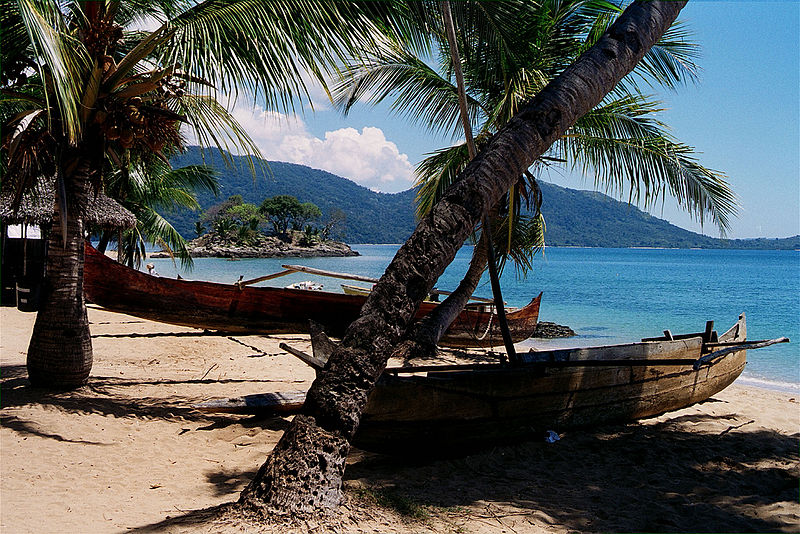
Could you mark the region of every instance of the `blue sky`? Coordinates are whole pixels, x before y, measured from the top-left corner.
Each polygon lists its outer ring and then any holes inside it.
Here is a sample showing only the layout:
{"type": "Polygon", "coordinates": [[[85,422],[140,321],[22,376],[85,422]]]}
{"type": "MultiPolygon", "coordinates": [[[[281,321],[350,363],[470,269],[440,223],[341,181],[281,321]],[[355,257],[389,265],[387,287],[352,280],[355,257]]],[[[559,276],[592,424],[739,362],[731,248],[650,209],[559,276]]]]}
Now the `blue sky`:
{"type": "MultiPolygon", "coordinates": [[[[729,237],[783,237],[800,233],[800,2],[744,2],[691,0],[680,16],[689,25],[702,49],[700,83],[656,95],[667,107],[664,118],[679,140],[697,149],[703,165],[724,172],[741,202],[740,215],[733,220],[729,237]]],[[[428,152],[452,143],[450,139],[435,136],[401,118],[389,114],[386,107],[371,108],[360,106],[345,118],[325,104],[322,92],[312,90],[316,111],[306,111],[298,120],[257,109],[255,113],[240,100],[235,113],[261,148],[267,159],[301,163],[338,174],[375,190],[394,192],[410,188],[413,168],[428,152]]],[[[699,224],[680,211],[669,197],[649,211],[693,232],[702,230],[699,224]]],[[[551,172],[545,179],[570,188],[593,189],[592,177],[551,172]]],[[[706,222],[704,233],[716,236],[718,231],[706,222]]]]}

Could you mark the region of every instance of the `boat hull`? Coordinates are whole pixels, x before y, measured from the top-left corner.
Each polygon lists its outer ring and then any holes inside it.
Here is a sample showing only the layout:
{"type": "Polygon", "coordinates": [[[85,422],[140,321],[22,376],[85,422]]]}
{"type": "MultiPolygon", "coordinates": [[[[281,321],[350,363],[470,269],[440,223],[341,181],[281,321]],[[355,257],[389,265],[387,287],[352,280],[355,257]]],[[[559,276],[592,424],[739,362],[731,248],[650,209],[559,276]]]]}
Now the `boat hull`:
{"type": "MultiPolygon", "coordinates": [[[[441,452],[446,454],[539,436],[545,431],[632,421],[683,408],[707,399],[729,385],[741,374],[746,362],[746,350],[737,351],[697,370],[690,365],[665,365],[657,360],[695,360],[703,354],[704,341],[700,336],[686,339],[655,341],[625,345],[558,351],[546,354],[558,358],[557,362],[532,362],[514,367],[431,372],[424,376],[383,376],[370,396],[353,444],[363,449],[388,453],[441,452]],[[582,361],[606,361],[619,359],[620,365],[588,366],[576,365],[582,361]],[[630,365],[631,360],[648,360],[640,365],[630,365]]],[[[720,337],[720,341],[735,342],[744,341],[746,336],[745,320],[743,315],[734,327],[720,337]]]]}
{"type": "MultiPolygon", "coordinates": [[[[370,395],[352,443],[366,450],[399,454],[450,455],[539,436],[546,431],[633,421],[680,409],[705,400],[729,385],[740,375],[746,363],[746,350],[735,350],[695,369],[697,360],[708,353],[711,343],[737,345],[746,342],[746,322],[743,314],[734,326],[716,339],[713,331],[622,345],[535,352],[520,355],[526,362],[515,366],[494,364],[430,367],[411,375],[413,368],[387,368],[370,395]]],[[[305,397],[300,392],[289,394],[291,405],[272,394],[209,401],[195,407],[201,410],[242,413],[281,414],[301,409],[305,397]]]]}
{"type": "MultiPolygon", "coordinates": [[[[108,258],[87,244],[84,271],[84,294],[89,301],[110,310],[168,324],[234,333],[254,333],[275,334],[307,332],[310,319],[323,325],[330,336],[339,337],[358,316],[366,297],[362,295],[349,295],[319,291],[265,287],[238,287],[234,285],[156,277],[124,266],[108,258]]],[[[441,345],[461,347],[487,347],[502,344],[502,339],[493,313],[465,310],[456,319],[441,340],[441,345]]],[[[527,306],[507,316],[514,341],[519,342],[533,335],[538,319],[540,295],[527,306]]],[[[430,312],[437,304],[424,302],[416,314],[418,319],[430,312]]]]}

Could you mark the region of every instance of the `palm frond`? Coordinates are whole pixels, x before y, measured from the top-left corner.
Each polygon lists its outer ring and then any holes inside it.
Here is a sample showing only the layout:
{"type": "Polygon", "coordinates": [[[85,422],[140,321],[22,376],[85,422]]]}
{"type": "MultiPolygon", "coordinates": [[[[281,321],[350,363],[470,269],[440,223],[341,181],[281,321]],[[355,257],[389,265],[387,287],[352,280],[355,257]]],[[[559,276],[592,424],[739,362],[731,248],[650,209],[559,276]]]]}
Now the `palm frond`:
{"type": "Polygon", "coordinates": [[[324,73],[334,71],[346,58],[361,55],[364,50],[374,50],[386,40],[374,20],[376,12],[385,6],[354,2],[326,2],[306,0],[286,0],[279,2],[265,2],[258,0],[207,0],[190,8],[168,21],[167,26],[172,38],[160,57],[163,64],[181,63],[186,71],[201,79],[214,80],[222,91],[237,95],[240,87],[264,99],[269,109],[294,110],[295,100],[310,100],[302,79],[303,73],[309,73],[324,84],[324,73]]]}
{"type": "Polygon", "coordinates": [[[428,213],[436,202],[443,196],[444,192],[454,181],[457,176],[469,162],[469,156],[466,143],[462,143],[435,152],[422,161],[416,168],[417,180],[415,185],[418,189],[416,196],[416,214],[419,219],[428,213]]]}
{"type": "Polygon", "coordinates": [[[35,53],[39,59],[37,64],[42,80],[52,79],[53,98],[57,101],[49,103],[50,91],[45,92],[49,107],[53,106],[58,112],[62,130],[71,143],[76,142],[82,133],[79,111],[83,88],[90,65],[90,60],[82,43],[70,35],[58,4],[44,0],[18,0],[17,5],[35,53]]]}
{"type": "Polygon", "coordinates": [[[166,219],[151,207],[146,207],[137,217],[138,222],[137,226],[140,239],[161,245],[169,250],[172,255],[178,257],[183,268],[190,269],[193,265],[193,261],[187,247],[186,241],[166,219]]]}
{"type": "Polygon", "coordinates": [[[518,212],[514,215],[504,217],[493,233],[498,237],[494,240],[498,271],[502,272],[506,264],[510,259],[515,265],[518,276],[525,276],[533,267],[534,257],[545,248],[545,232],[546,228],[544,218],[540,212],[530,216],[518,212]],[[507,240],[506,236],[511,236],[507,240]]]}
{"type": "Polygon", "coordinates": [[[187,93],[174,102],[174,111],[185,117],[186,123],[193,131],[201,147],[219,147],[221,156],[227,165],[233,163],[227,153],[237,153],[246,156],[250,170],[255,175],[257,168],[263,175],[268,172],[263,156],[258,147],[234,116],[220,103],[211,95],[196,95],[187,93]]]}
{"type": "Polygon", "coordinates": [[[582,168],[583,172],[594,172],[596,185],[604,185],[607,191],[617,195],[628,188],[630,201],[649,206],[666,192],[671,193],[682,207],[702,223],[706,216],[723,232],[729,227],[731,216],[737,212],[737,200],[726,181],[724,174],[700,165],[693,148],[675,140],[657,118],[658,105],[642,97],[629,95],[625,98],[606,101],[577,122],[559,144],[562,154],[582,168]]]}
{"type": "MultiPolygon", "coordinates": [[[[332,88],[333,104],[346,114],[357,101],[364,101],[373,105],[392,98],[391,110],[414,123],[421,124],[433,133],[447,133],[456,137],[463,135],[459,119],[459,110],[457,89],[451,81],[442,76],[422,60],[404,50],[398,48],[371,60],[349,65],[341,74],[343,78],[332,88]]],[[[470,99],[468,94],[468,108],[471,121],[476,124],[484,113],[478,101],[470,99]]]]}

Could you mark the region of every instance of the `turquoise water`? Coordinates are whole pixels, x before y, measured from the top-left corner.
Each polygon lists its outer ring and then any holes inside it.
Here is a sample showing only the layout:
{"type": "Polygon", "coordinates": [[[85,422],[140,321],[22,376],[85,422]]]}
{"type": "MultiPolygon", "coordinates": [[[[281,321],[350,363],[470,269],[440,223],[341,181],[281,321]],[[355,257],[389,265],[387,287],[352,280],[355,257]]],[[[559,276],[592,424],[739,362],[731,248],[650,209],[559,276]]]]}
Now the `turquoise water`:
{"type": "MultiPolygon", "coordinates": [[[[579,336],[565,340],[535,341],[536,346],[582,346],[635,341],[643,337],[660,335],[665,328],[675,333],[702,331],[706,320],[714,320],[718,331],[723,331],[733,324],[741,312],[747,313],[748,339],[763,339],[788,336],[793,342],[749,352],[743,379],[752,383],[800,390],[800,251],[692,250],[567,248],[551,248],[543,256],[536,258],[534,269],[523,279],[516,276],[512,266],[502,276],[503,298],[512,306],[524,305],[539,292],[544,291],[539,319],[571,326],[579,336]]],[[[212,258],[197,259],[192,273],[180,272],[186,278],[232,283],[242,275],[247,279],[279,271],[282,264],[300,264],[328,270],[379,277],[397,250],[397,245],[353,245],[362,256],[349,258],[295,258],[228,260],[212,258]]],[[[471,253],[471,247],[464,247],[436,285],[441,289],[453,289],[466,269],[471,253]]],[[[325,284],[325,290],[340,291],[340,281],[300,273],[269,281],[267,285],[282,286],[293,282],[312,279],[325,284]]],[[[174,276],[178,273],[170,260],[152,260],[161,276],[174,276]]],[[[475,295],[490,296],[489,284],[484,280],[475,295]]],[[[533,342],[522,342],[521,347],[530,346],[533,342]]]]}

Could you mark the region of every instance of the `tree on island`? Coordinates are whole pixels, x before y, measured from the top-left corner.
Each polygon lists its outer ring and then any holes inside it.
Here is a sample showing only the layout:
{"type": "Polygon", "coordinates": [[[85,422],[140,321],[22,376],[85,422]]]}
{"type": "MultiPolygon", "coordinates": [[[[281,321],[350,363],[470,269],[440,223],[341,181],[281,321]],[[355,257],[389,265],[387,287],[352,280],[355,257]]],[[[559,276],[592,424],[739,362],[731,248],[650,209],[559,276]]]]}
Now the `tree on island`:
{"type": "Polygon", "coordinates": [[[263,201],[259,208],[259,212],[266,217],[272,225],[276,235],[286,235],[291,223],[301,216],[303,209],[301,204],[296,197],[289,195],[278,195],[273,197],[267,198],[263,201]]]}
{"type": "Polygon", "coordinates": [[[294,219],[292,222],[292,228],[299,231],[303,230],[307,231],[310,227],[309,223],[317,220],[322,216],[322,212],[317,205],[311,202],[305,202],[300,205],[300,212],[294,219]]]}
{"type": "Polygon", "coordinates": [[[322,236],[321,229],[312,227],[309,223],[321,217],[321,210],[312,202],[300,203],[295,196],[281,195],[265,199],[260,206],[243,202],[242,195],[233,195],[226,200],[211,207],[201,216],[201,221],[210,223],[213,231],[221,237],[234,240],[241,243],[251,243],[257,236],[262,235],[261,228],[268,221],[272,226],[274,234],[286,240],[291,238],[290,231],[303,231],[302,245],[308,245],[322,236]]]}
{"type": "Polygon", "coordinates": [[[305,513],[338,506],[342,499],[341,485],[351,438],[355,434],[370,392],[382,372],[396,344],[409,326],[420,304],[475,226],[516,182],[524,171],[571,127],[578,119],[597,105],[630,72],[673,22],[686,1],[634,1],[597,42],[544,88],[533,101],[522,108],[495,134],[490,142],[460,174],[400,249],[363,306],[360,316],[347,330],[340,345],[333,351],[325,368],[311,386],[301,413],[294,418],[254,479],[242,493],[239,504],[260,512],[305,513]]]}

